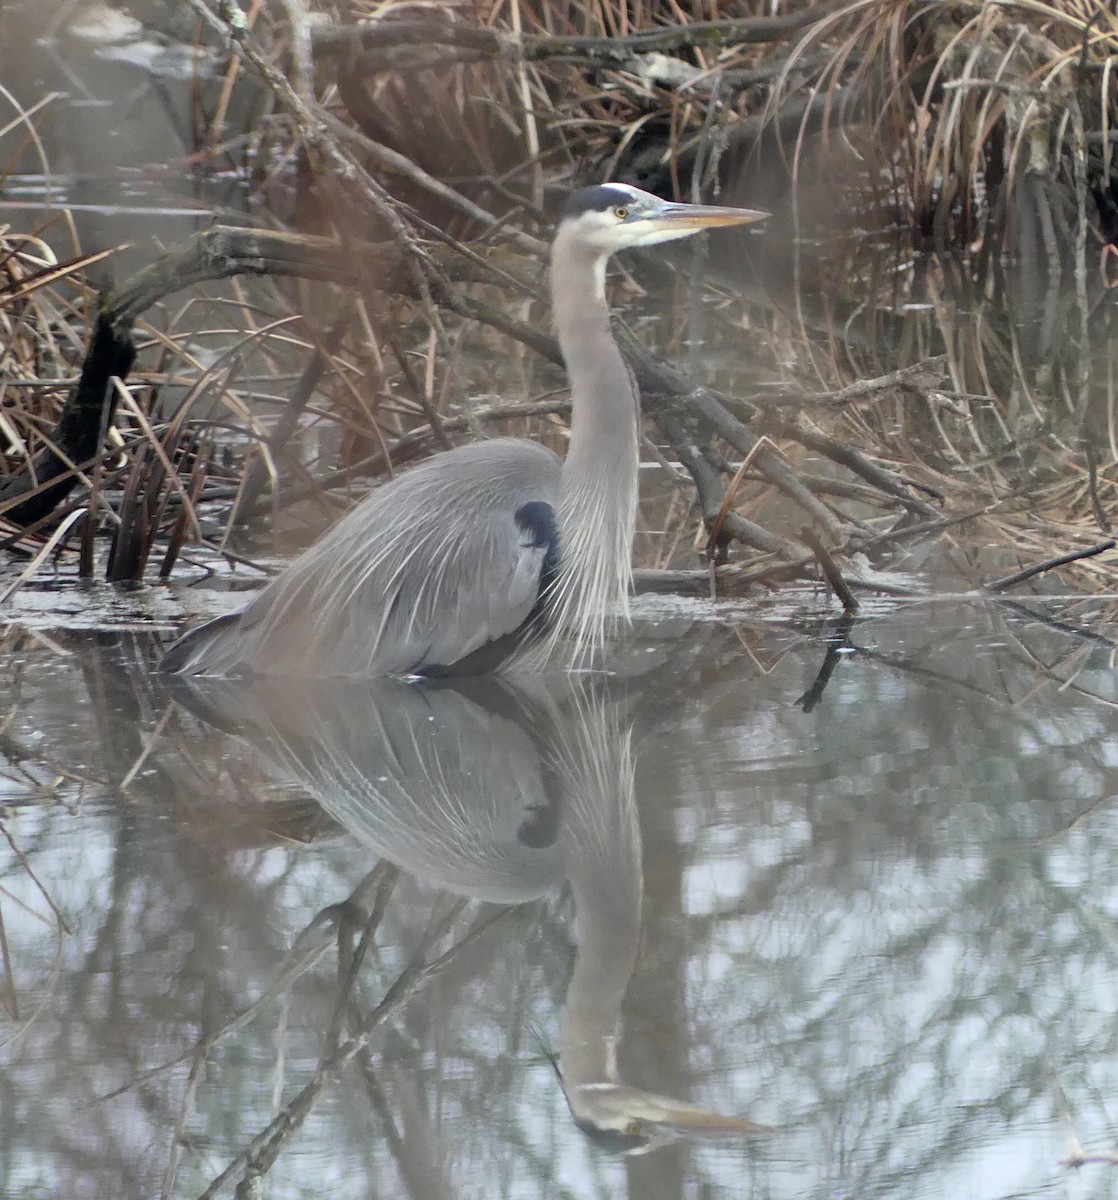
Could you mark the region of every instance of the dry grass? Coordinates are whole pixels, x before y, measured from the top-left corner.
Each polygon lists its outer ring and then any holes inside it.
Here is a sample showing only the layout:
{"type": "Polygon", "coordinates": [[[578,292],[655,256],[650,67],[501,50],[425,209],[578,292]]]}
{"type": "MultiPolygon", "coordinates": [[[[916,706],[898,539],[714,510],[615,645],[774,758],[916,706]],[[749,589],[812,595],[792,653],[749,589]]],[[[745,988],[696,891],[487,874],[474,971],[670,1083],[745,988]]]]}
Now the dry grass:
{"type": "MultiPolygon", "coordinates": [[[[740,470],[748,448],[709,434],[701,446],[721,490],[697,506],[690,484],[669,473],[646,509],[641,559],[660,566],[689,561],[708,538],[700,517],[747,521],[793,541],[805,514],[779,485],[775,461],[789,462],[837,526],[854,521],[861,542],[885,538],[897,524],[897,497],[839,458],[837,442],[946,498],[945,514],[983,513],[965,532],[1026,562],[1099,537],[1118,498],[1118,458],[1108,297],[1099,284],[1097,247],[1109,237],[1094,196],[1108,194],[1118,19],[1099,1],[978,5],[870,0],[794,8],[785,27],[756,34],[768,4],[615,4],[594,0],[560,6],[509,0],[443,9],[353,3],[340,23],[376,29],[420,19],[435,31],[429,43],[345,52],[317,45],[313,95],[260,87],[248,139],[225,132],[234,86],[255,87],[240,58],[212,88],[199,81],[195,171],[249,165],[256,211],[289,209],[295,229],[351,238],[353,225],[398,244],[415,275],[410,291],[377,278],[343,294],[321,282],[236,278],[160,299],[135,326],[140,357],[97,460],[72,464],[81,485],[41,528],[11,529],[11,541],[35,553],[73,512],[86,511],[50,551],[72,555],[80,572],[128,582],[172,573],[198,546],[238,562],[247,549],[239,531],[270,515],[298,542],[312,535],[376,475],[481,431],[524,433],[563,445],[557,374],[504,335],[542,324],[531,263],[555,195],[579,179],[637,175],[688,198],[703,180],[740,199],[758,165],[780,208],[769,253],[785,273],[742,306],[738,279],[703,308],[710,380],[722,351],[753,358],[749,379],[729,368],[721,384],[734,412],[770,437],[766,463],[740,470]],[[515,287],[488,268],[451,294],[432,248],[439,241],[512,265],[515,287]],[[817,396],[930,359],[936,363],[920,388],[883,387],[847,401],[820,404],[817,396]],[[520,35],[523,53],[469,47],[469,30],[520,35]],[[299,113],[313,110],[332,122],[313,144],[299,113]],[[1009,246],[1044,271],[1019,271],[999,258],[1009,246]],[[650,54],[639,40],[660,31],[675,41],[650,54]]],[[[0,233],[0,423],[9,475],[18,475],[52,439],[98,305],[92,281],[112,248],[84,246],[65,209],[45,228],[0,233]]],[[[293,40],[277,9],[250,8],[257,69],[291,62],[293,40]]],[[[657,322],[657,342],[682,361],[696,316],[681,306],[657,322]]],[[[20,112],[0,142],[7,177],[44,115],[20,112]]],[[[1074,568],[1083,587],[1104,586],[1105,559],[1074,568]]],[[[658,453],[679,458],[656,403],[658,453]]],[[[767,553],[753,550],[743,564],[763,571],[767,553]]]]}

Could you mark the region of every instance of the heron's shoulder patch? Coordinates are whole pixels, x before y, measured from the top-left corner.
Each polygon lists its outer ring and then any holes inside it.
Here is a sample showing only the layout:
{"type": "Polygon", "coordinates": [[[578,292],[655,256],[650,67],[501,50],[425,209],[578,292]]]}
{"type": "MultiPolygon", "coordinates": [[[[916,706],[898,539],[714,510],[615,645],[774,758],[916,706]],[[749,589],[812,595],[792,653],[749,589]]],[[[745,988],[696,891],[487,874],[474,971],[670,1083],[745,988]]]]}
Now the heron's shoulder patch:
{"type": "Polygon", "coordinates": [[[558,540],[558,530],[555,510],[551,504],[544,501],[530,501],[517,509],[513,514],[518,526],[531,540],[531,545],[535,548],[553,548],[558,540]]]}

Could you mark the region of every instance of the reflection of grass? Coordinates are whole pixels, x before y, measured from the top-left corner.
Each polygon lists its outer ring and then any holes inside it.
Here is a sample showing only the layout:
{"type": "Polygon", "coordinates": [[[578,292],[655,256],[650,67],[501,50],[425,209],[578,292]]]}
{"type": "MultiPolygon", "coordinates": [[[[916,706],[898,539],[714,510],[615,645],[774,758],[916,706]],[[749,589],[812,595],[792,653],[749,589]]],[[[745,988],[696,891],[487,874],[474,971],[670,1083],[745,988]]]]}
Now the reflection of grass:
{"type": "Polygon", "coordinates": [[[0,832],[7,844],[13,861],[13,873],[24,876],[47,907],[47,912],[39,911],[18,895],[11,880],[0,882],[0,972],[3,976],[0,991],[0,1008],[6,1013],[13,1031],[0,1041],[0,1050],[12,1055],[37,1018],[50,1010],[59,981],[63,956],[63,940],[71,931],[60,909],[37,876],[32,865],[2,821],[0,821],[0,832]],[[20,990],[8,938],[4,907],[5,903],[17,906],[23,913],[53,928],[55,953],[49,979],[26,987],[31,1003],[23,1008],[20,1003],[20,990]]]}

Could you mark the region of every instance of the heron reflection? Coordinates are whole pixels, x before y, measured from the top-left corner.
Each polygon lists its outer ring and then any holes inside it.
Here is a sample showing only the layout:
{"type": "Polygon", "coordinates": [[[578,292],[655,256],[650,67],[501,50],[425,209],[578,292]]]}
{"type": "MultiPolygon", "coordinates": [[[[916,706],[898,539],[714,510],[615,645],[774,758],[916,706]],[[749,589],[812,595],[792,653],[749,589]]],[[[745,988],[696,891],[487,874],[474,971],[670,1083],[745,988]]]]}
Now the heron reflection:
{"type": "Polygon", "coordinates": [[[247,738],[264,754],[272,773],[309,791],[335,820],[372,852],[424,882],[459,895],[502,904],[527,903],[568,882],[574,900],[576,955],[560,1025],[559,1053],[552,1060],[577,1127],[608,1148],[632,1154],[683,1136],[738,1136],[764,1132],[764,1127],[630,1086],[619,1077],[616,1052],[621,1006],[637,961],[641,928],[642,878],[640,835],[636,812],[631,734],[615,702],[569,678],[532,678],[467,684],[409,683],[392,679],[293,686],[290,681],[181,681],[191,707],[247,738]]]}

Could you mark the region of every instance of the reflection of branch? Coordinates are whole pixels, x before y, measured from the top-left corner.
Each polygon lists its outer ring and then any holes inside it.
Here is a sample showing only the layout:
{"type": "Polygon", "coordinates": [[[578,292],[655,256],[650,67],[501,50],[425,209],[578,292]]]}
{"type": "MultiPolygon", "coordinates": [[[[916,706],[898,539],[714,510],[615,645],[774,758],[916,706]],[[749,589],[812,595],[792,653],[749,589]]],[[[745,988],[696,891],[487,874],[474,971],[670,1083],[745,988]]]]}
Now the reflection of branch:
{"type": "Polygon", "coordinates": [[[1078,1137],[1064,1091],[1057,1076],[1053,1076],[1052,1082],[1055,1093],[1055,1104],[1059,1118],[1064,1125],[1071,1143],[1071,1151],[1067,1158],[1061,1160],[1061,1165],[1076,1169],[1089,1164],[1118,1165],[1118,1153],[1108,1152],[1088,1154],[1082,1145],[1078,1137]]]}
{"type": "Polygon", "coordinates": [[[8,831],[4,823],[0,820],[0,830],[20,864],[26,872],[53,913],[60,928],[64,933],[68,934],[72,932],[62,913],[34,872],[24,854],[18,847],[8,831]]]}
{"type": "MultiPolygon", "coordinates": [[[[61,913],[35,874],[22,851],[16,845],[0,819],[0,829],[26,872],[54,914],[55,954],[49,982],[37,988],[30,1012],[24,1012],[22,1027],[17,1028],[0,1043],[0,1049],[11,1055],[19,1043],[36,1022],[40,1014],[47,1009],[55,994],[56,985],[61,973],[64,953],[64,935],[71,932],[61,913]]],[[[21,1020],[14,972],[3,918],[0,910],[0,949],[9,999],[5,1007],[13,1023],[21,1020]]],[[[5,888],[0,888],[0,896],[10,895],[5,888]]]]}
{"type": "Polygon", "coordinates": [[[207,1059],[207,1054],[203,1051],[195,1051],[185,1085],[179,1108],[179,1113],[170,1140],[170,1149],[161,1187],[160,1200],[169,1200],[172,1195],[178,1168],[179,1150],[184,1143],[186,1126],[193,1103],[198,1082],[207,1059]]]}
{"type": "Polygon", "coordinates": [[[244,1169],[244,1176],[236,1191],[237,1197],[254,1195],[253,1189],[271,1167],[286,1144],[300,1130],[325,1088],[336,1079],[344,1067],[365,1049],[373,1032],[492,925],[511,910],[503,909],[481,922],[439,957],[425,963],[422,958],[448,931],[469,901],[456,901],[444,916],[430,923],[413,957],[364,1022],[360,1031],[323,1058],[315,1074],[286,1107],[229,1164],[200,1195],[199,1200],[213,1200],[237,1172],[244,1169]]]}
{"type": "Polygon", "coordinates": [[[859,656],[892,668],[902,674],[912,676],[918,679],[954,686],[970,694],[980,696],[995,703],[1001,707],[1005,707],[1005,701],[986,689],[927,667],[919,666],[909,658],[873,650],[863,647],[853,646],[851,651],[859,656]]]}
{"type": "Polygon", "coordinates": [[[335,942],[339,940],[345,915],[352,907],[365,904],[369,893],[375,893],[374,910],[379,903],[382,892],[390,895],[398,875],[396,868],[387,863],[381,863],[368,873],[346,901],[322,910],[301,930],[285,959],[282,970],[256,1001],[231,1017],[218,1029],[201,1039],[187,1052],[147,1070],[120,1086],[97,1097],[97,1102],[102,1103],[143,1085],[156,1076],[190,1059],[204,1061],[210,1052],[227,1037],[252,1023],[268,1003],[290,989],[299,978],[314,967],[335,942]]]}
{"type": "Polygon", "coordinates": [[[1111,651],[1118,650],[1118,641],[1090,629],[1086,629],[1059,618],[1047,614],[1021,602],[1004,598],[998,598],[999,604],[1033,621],[1044,625],[1061,634],[1067,634],[1098,645],[1111,651]]]}
{"type": "Polygon", "coordinates": [[[0,996],[0,1007],[4,1008],[11,1019],[17,1023],[20,1019],[17,993],[11,959],[10,950],[2,909],[0,909],[0,959],[2,963],[5,986],[8,998],[6,1002],[0,996]]]}
{"type": "Polygon", "coordinates": [[[1045,841],[1056,840],[1064,836],[1106,805],[1117,798],[1114,792],[1100,796],[1094,801],[1053,833],[1046,835],[1040,840],[1045,841]]]}
{"type": "Polygon", "coordinates": [[[452,1200],[456,1194],[448,1175],[446,1158],[439,1141],[439,1128],[432,1126],[425,1113],[421,1112],[413,1089],[409,1088],[390,1103],[372,1057],[366,1054],[360,1065],[367,1097],[383,1132],[384,1139],[405,1184],[404,1194],[429,1200],[452,1200]],[[403,1134],[397,1126],[398,1117],[402,1119],[403,1134]]]}
{"type": "Polygon", "coordinates": [[[849,611],[836,621],[833,632],[827,637],[827,651],[816,677],[811,686],[795,703],[806,713],[810,713],[819,702],[841,657],[850,650],[849,636],[855,621],[854,614],[849,611]]]}
{"type": "Polygon", "coordinates": [[[389,886],[379,888],[356,949],[351,949],[349,935],[353,927],[351,922],[344,921],[339,924],[338,944],[339,956],[338,966],[339,987],[334,1010],[324,1044],[327,1049],[337,1049],[347,1011],[360,969],[373,938],[382,921],[392,894],[394,884],[399,875],[399,868],[383,860],[377,870],[383,870],[390,881],[389,886]]]}

